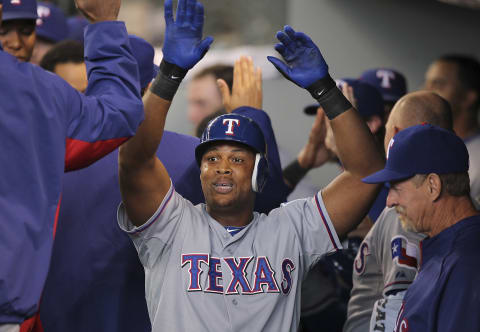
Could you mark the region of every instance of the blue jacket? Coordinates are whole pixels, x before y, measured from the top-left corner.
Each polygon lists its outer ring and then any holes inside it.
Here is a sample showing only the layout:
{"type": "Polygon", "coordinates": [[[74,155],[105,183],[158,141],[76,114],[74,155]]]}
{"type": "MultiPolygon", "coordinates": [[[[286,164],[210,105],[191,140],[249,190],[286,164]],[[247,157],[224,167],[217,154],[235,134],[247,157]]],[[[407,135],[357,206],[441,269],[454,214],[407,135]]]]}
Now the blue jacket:
{"type": "Polygon", "coordinates": [[[427,238],[421,242],[422,257],[420,270],[416,278],[407,291],[397,321],[396,332],[414,332],[418,331],[427,332],[476,332],[480,331],[480,225],[480,214],[463,220],[444,230],[432,238],[427,238]]]}
{"type": "MultiPolygon", "coordinates": [[[[85,331],[146,332],[151,330],[145,298],[144,271],[132,242],[125,233],[120,230],[116,221],[116,210],[121,200],[118,182],[118,153],[116,151],[88,168],[65,175],[64,190],[52,263],[40,309],[40,318],[45,331],[53,332],[70,331],[85,331]]],[[[165,131],[157,154],[164,164],[178,193],[196,204],[204,201],[199,177],[200,173],[194,157],[194,150],[200,140],[196,138],[165,131]]],[[[256,210],[266,212],[284,202],[289,192],[282,180],[282,172],[276,143],[269,117],[265,112],[254,109],[243,108],[233,112],[253,118],[261,127],[267,140],[270,177],[263,193],[257,195],[256,210]]]]}
{"type": "Polygon", "coordinates": [[[36,313],[49,268],[64,170],[71,170],[86,166],[113,150],[134,133],[143,116],[143,106],[140,99],[137,64],[130,51],[128,37],[124,24],[119,22],[105,22],[88,26],[85,42],[86,60],[90,78],[87,97],[79,93],[58,77],[32,64],[19,62],[0,48],[0,212],[0,323],[19,323],[36,313]]]}

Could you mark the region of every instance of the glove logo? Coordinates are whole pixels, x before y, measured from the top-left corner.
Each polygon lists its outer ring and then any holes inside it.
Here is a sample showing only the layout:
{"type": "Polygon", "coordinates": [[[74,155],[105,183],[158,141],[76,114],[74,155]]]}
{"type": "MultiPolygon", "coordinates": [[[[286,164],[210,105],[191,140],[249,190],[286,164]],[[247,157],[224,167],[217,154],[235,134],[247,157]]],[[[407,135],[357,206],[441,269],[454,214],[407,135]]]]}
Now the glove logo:
{"type": "Polygon", "coordinates": [[[233,130],[235,126],[235,125],[240,126],[240,120],[236,119],[224,119],[223,121],[223,125],[225,125],[228,123],[227,131],[225,133],[226,135],[230,135],[233,136],[234,134],[233,130]]]}

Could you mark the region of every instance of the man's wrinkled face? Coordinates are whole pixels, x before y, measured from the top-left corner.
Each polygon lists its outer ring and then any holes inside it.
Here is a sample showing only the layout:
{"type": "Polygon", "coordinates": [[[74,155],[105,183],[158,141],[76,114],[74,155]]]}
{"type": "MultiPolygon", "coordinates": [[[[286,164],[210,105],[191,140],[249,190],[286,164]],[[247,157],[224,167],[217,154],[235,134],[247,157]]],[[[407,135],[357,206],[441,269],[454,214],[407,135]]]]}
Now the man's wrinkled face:
{"type": "Polygon", "coordinates": [[[420,232],[424,232],[428,231],[425,218],[427,200],[423,193],[423,187],[426,183],[418,184],[412,178],[407,180],[391,183],[387,199],[387,206],[395,208],[403,228],[408,231],[420,232]]]}
{"type": "Polygon", "coordinates": [[[202,157],[201,164],[201,173],[200,177],[202,185],[202,189],[206,200],[207,208],[218,210],[243,207],[254,198],[251,181],[255,160],[255,153],[250,149],[242,144],[227,142],[218,142],[211,145],[206,151],[202,157]]]}
{"type": "Polygon", "coordinates": [[[18,60],[26,62],[30,61],[36,41],[35,24],[35,20],[23,20],[15,20],[3,21],[0,27],[0,42],[4,50],[8,53],[16,57],[18,60]]]}
{"type": "Polygon", "coordinates": [[[223,107],[221,95],[215,79],[213,75],[209,75],[191,81],[188,86],[188,120],[196,127],[207,116],[219,110],[223,107]]]}

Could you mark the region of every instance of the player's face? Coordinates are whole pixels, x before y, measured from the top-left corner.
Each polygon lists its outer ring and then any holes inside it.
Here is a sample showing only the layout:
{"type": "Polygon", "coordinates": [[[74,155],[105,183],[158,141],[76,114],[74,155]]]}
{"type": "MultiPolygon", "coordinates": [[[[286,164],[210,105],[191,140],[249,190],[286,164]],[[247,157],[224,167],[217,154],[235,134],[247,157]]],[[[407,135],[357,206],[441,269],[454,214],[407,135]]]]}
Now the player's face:
{"type": "Polygon", "coordinates": [[[430,65],[425,75],[425,89],[436,93],[448,101],[450,104],[454,113],[463,109],[464,92],[460,81],[458,77],[458,68],[457,64],[445,61],[436,61],[430,65]]]}
{"type": "Polygon", "coordinates": [[[424,232],[428,231],[425,221],[427,208],[426,203],[428,201],[424,196],[425,183],[419,184],[414,182],[412,178],[407,180],[391,183],[391,185],[387,199],[387,206],[395,208],[401,222],[403,228],[408,231],[420,232],[424,232]]]}
{"type": "Polygon", "coordinates": [[[84,93],[87,87],[88,83],[87,72],[85,63],[77,63],[70,62],[66,63],[56,64],[54,72],[61,77],[66,81],[74,88],[78,91],[84,93]]]}
{"type": "Polygon", "coordinates": [[[251,181],[255,160],[255,156],[254,152],[242,145],[237,143],[228,143],[220,142],[213,145],[204,153],[201,163],[201,173],[200,177],[208,211],[214,210],[229,211],[234,211],[239,208],[246,208],[253,202],[254,194],[252,190],[251,181]]]}
{"type": "Polygon", "coordinates": [[[193,80],[189,83],[188,90],[188,119],[195,127],[207,116],[217,111],[223,107],[221,95],[217,85],[215,79],[212,75],[193,80]]]}
{"type": "Polygon", "coordinates": [[[35,20],[10,20],[8,21],[3,21],[0,27],[0,41],[4,50],[18,59],[18,60],[28,62],[31,58],[36,39],[35,26],[35,20]]]}

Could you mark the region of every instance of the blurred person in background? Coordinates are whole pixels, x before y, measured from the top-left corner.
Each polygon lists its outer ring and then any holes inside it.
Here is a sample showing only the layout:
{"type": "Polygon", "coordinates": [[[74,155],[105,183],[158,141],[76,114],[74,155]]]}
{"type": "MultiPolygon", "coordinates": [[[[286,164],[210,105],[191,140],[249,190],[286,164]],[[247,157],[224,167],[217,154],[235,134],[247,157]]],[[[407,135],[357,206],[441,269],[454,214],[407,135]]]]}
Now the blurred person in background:
{"type": "Polygon", "coordinates": [[[233,81],[233,66],[229,65],[219,64],[207,67],[196,73],[190,81],[188,85],[187,99],[188,103],[188,118],[195,128],[197,128],[201,121],[206,117],[214,113],[223,109],[222,97],[217,80],[222,79],[231,92],[233,81]]]}
{"type": "Polygon", "coordinates": [[[384,121],[386,122],[391,111],[395,103],[403,96],[407,93],[407,82],[405,76],[396,70],[389,68],[376,68],[374,69],[369,69],[362,73],[359,79],[376,87],[380,92],[384,101],[384,121]]]}
{"type": "Polygon", "coordinates": [[[4,51],[14,56],[20,61],[29,62],[32,56],[36,40],[36,21],[38,17],[37,10],[37,4],[36,0],[25,0],[19,1],[5,0],[3,6],[2,23],[0,27],[0,42],[4,51]]]}
{"type": "Polygon", "coordinates": [[[439,57],[431,64],[425,74],[425,89],[436,93],[448,101],[451,105],[453,117],[453,127],[456,134],[464,140],[470,155],[470,164],[469,173],[471,189],[470,193],[475,206],[478,210],[480,206],[480,130],[478,120],[478,113],[480,105],[480,64],[478,59],[470,56],[458,54],[448,54],[439,57]]]}
{"type": "Polygon", "coordinates": [[[46,52],[50,49],[57,43],[68,38],[69,33],[69,29],[66,18],[62,10],[54,4],[47,2],[39,2],[37,10],[38,14],[38,18],[36,21],[36,33],[37,37],[32,56],[31,62],[35,64],[40,64],[41,61],[46,52]]]}
{"type": "Polygon", "coordinates": [[[74,88],[78,91],[84,93],[86,90],[88,82],[87,77],[87,71],[84,58],[84,44],[73,40],[67,40],[59,43],[54,46],[45,54],[40,63],[41,67],[56,74],[61,77],[66,81],[74,88]]]}

